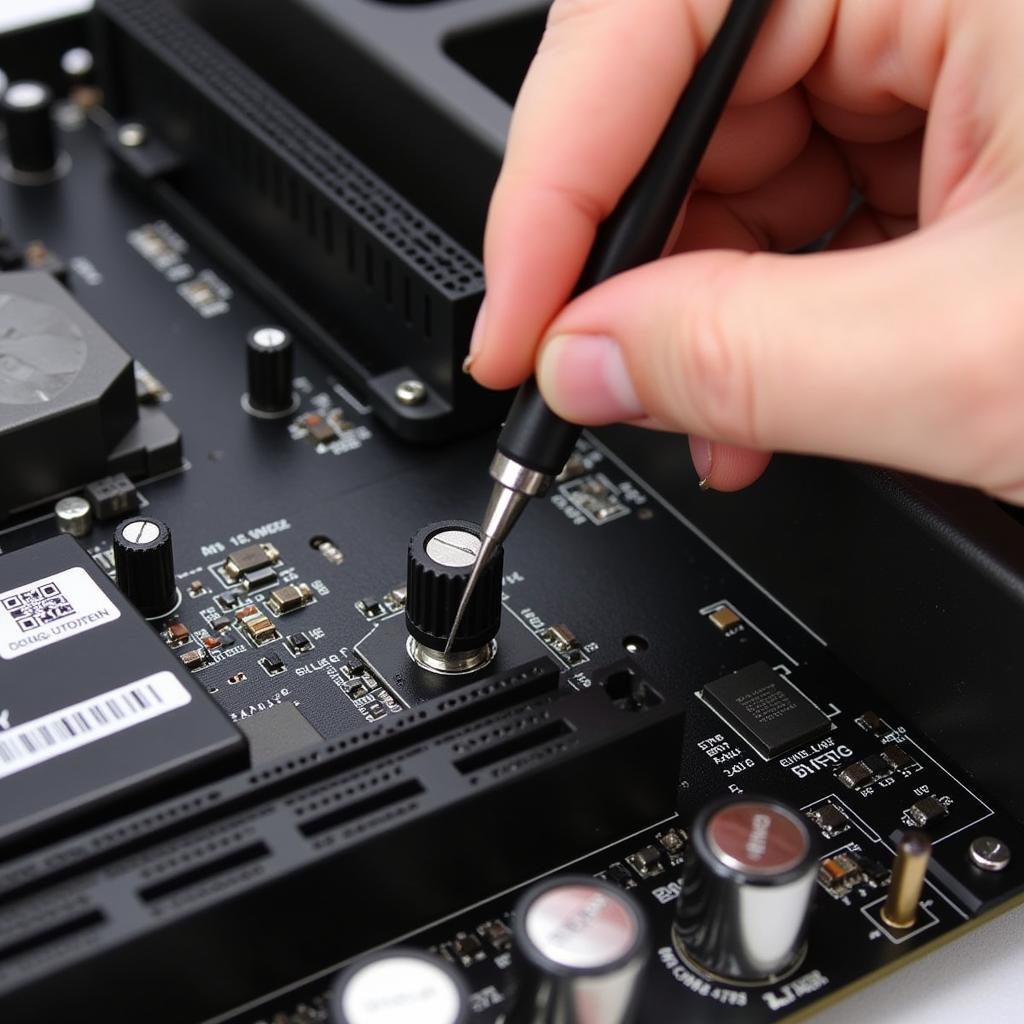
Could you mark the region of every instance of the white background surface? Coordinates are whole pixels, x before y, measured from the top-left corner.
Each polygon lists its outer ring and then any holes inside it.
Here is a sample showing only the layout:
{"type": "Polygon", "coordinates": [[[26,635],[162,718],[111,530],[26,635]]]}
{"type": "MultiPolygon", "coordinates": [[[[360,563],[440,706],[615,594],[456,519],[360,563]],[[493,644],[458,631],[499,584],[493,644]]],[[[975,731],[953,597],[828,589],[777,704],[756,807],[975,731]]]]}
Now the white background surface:
{"type": "MultiPolygon", "coordinates": [[[[1009,1024],[1024,1021],[1024,907],[1021,907],[889,976],[842,1003],[814,1017],[815,1024],[861,1024],[881,1022],[896,1024],[1009,1024]]],[[[90,0],[0,0],[0,31],[37,20],[64,15],[90,6],[90,0]]]]}

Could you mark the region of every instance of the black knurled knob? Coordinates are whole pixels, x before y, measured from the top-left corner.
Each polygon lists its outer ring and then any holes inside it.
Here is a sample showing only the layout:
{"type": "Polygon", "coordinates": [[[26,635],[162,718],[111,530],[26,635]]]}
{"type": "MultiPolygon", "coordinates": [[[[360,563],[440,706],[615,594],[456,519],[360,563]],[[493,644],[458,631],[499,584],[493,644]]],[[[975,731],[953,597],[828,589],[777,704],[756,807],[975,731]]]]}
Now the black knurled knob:
{"type": "MultiPolygon", "coordinates": [[[[411,539],[408,554],[406,621],[410,635],[422,645],[438,652],[444,649],[479,548],[479,526],[465,521],[451,520],[432,524],[422,529],[411,539]]],[[[484,647],[495,637],[500,627],[503,551],[500,547],[483,570],[472,595],[452,647],[452,652],[466,652],[484,647]]]]}
{"type": "Polygon", "coordinates": [[[26,175],[46,175],[54,170],[58,157],[55,128],[51,118],[55,95],[49,86],[41,82],[27,80],[10,83],[1,101],[7,132],[7,146],[9,163],[15,172],[26,175]]]}
{"type": "Polygon", "coordinates": [[[292,387],[293,367],[293,342],[289,332],[277,326],[263,326],[250,332],[247,339],[247,377],[248,381],[247,404],[251,411],[262,417],[273,417],[287,414],[296,407],[296,398],[292,387]]]}
{"type": "Polygon", "coordinates": [[[154,618],[172,611],[179,599],[175,580],[171,534],[166,524],[154,518],[138,515],[121,522],[114,531],[113,548],[117,585],[145,618],[154,618]]]}

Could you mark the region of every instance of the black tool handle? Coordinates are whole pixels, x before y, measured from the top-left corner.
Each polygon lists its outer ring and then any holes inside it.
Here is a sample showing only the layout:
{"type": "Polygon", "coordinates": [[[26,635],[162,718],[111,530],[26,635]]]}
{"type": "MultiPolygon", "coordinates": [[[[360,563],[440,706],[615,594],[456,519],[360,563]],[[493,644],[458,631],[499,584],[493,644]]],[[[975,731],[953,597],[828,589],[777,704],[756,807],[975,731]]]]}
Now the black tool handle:
{"type": "MultiPolygon", "coordinates": [[[[574,296],[615,275],[658,258],[666,248],[697,169],[770,4],[771,0],[733,0],[722,24],[678,102],[652,152],[615,209],[600,226],[588,260],[574,290],[574,296]]],[[[520,387],[498,440],[498,451],[526,468],[557,476],[571,455],[581,428],[562,419],[548,408],[533,377],[520,387]]]]}

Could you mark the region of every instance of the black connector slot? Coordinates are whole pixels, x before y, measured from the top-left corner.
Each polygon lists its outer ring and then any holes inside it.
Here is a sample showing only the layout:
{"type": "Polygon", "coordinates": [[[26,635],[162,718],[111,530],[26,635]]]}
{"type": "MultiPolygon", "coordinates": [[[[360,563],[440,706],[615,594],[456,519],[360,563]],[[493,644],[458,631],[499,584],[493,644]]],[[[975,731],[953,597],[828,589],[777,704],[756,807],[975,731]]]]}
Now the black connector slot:
{"type": "Polygon", "coordinates": [[[156,901],[195,884],[267,856],[271,851],[264,842],[256,842],[233,851],[223,856],[204,863],[194,868],[159,882],[140,890],[139,895],[146,902],[156,901]]]}
{"type": "Polygon", "coordinates": [[[530,730],[504,742],[464,757],[454,762],[454,766],[461,774],[468,775],[506,759],[565,736],[571,735],[574,731],[571,725],[562,718],[530,730]]]}
{"type": "Polygon", "coordinates": [[[107,917],[100,911],[95,909],[0,948],[0,956],[4,959],[13,959],[48,945],[104,923],[107,917]]]}
{"type": "Polygon", "coordinates": [[[215,800],[208,799],[209,789],[201,794],[188,813],[181,813],[177,801],[159,804],[145,812],[94,830],[76,843],[76,857],[56,855],[51,863],[26,857],[5,867],[0,876],[0,906],[109,862],[113,857],[136,852],[201,826],[228,813],[244,810],[276,795],[431,740],[446,732],[519,704],[555,693],[559,685],[558,668],[550,657],[544,656],[519,668],[516,673],[484,679],[456,695],[439,698],[418,717],[399,716],[367,732],[365,739],[353,738],[341,744],[324,743],[324,751],[299,770],[276,774],[266,773],[258,784],[250,773],[241,774],[217,787],[215,800]],[[106,835],[111,827],[133,837],[114,844],[93,841],[93,837],[106,835]],[[132,825],[139,818],[162,822],[138,831],[132,825]],[[25,862],[31,862],[35,876],[24,874],[25,862]],[[15,884],[7,884],[7,869],[15,884]],[[97,852],[83,855],[90,847],[97,852]],[[175,808],[172,813],[165,813],[167,807],[175,808]]]}
{"type": "Polygon", "coordinates": [[[300,831],[308,838],[349,822],[397,803],[425,793],[425,789],[418,781],[408,780],[312,820],[304,823],[300,826],[300,831]]]}

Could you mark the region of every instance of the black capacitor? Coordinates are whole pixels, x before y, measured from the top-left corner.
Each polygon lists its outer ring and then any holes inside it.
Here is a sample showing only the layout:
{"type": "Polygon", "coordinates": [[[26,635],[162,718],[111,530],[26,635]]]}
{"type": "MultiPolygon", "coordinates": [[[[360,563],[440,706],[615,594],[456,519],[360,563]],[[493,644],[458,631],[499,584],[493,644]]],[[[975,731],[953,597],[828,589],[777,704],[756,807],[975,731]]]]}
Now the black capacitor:
{"type": "Polygon", "coordinates": [[[56,132],[52,117],[54,95],[49,86],[39,81],[24,80],[10,83],[0,101],[6,126],[8,159],[11,167],[17,174],[31,176],[45,176],[54,172],[58,159],[56,132]]]}
{"type": "Polygon", "coordinates": [[[247,340],[247,357],[248,391],[243,402],[249,410],[259,416],[272,417],[284,415],[294,410],[298,403],[292,386],[293,370],[293,341],[289,332],[279,326],[263,326],[250,331],[247,340]]]}
{"type": "Polygon", "coordinates": [[[396,947],[364,956],[340,975],[329,996],[329,1018],[332,1024],[452,1024],[468,1024],[470,1017],[468,993],[459,974],[441,958],[419,950],[396,947]]]}
{"type": "Polygon", "coordinates": [[[114,531],[113,550],[117,585],[145,618],[156,618],[173,610],[180,597],[175,581],[172,544],[170,530],[162,521],[146,516],[136,515],[120,523],[114,531]]]}
{"type": "Polygon", "coordinates": [[[512,1005],[505,1018],[507,1024],[626,1024],[635,1018],[639,981],[650,951],[646,922],[640,906],[622,890],[600,879],[586,876],[560,876],[535,885],[520,900],[515,915],[513,956],[514,990],[507,995],[512,1005]]]}
{"type": "MultiPolygon", "coordinates": [[[[410,635],[420,644],[432,651],[443,651],[478,551],[480,528],[477,524],[459,520],[449,520],[432,524],[420,530],[410,541],[408,552],[406,622],[410,635]]],[[[453,654],[475,651],[485,647],[494,639],[500,628],[503,551],[500,547],[482,571],[451,648],[453,654]]]]}
{"type": "Polygon", "coordinates": [[[693,824],[676,912],[675,935],[690,959],[715,976],[745,981],[770,979],[786,973],[800,959],[807,915],[817,872],[817,859],[810,830],[803,816],[775,800],[742,795],[712,803],[699,812],[693,824]]]}

